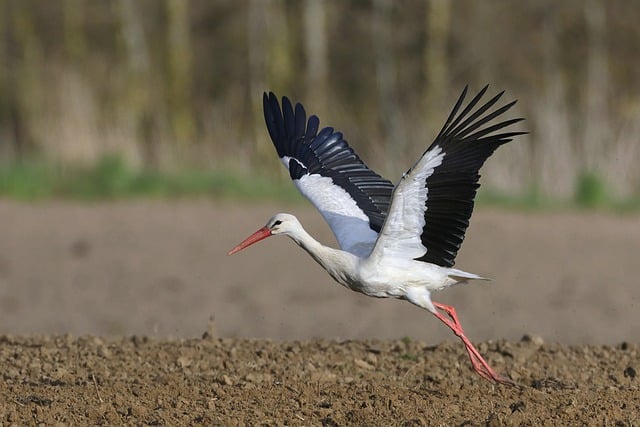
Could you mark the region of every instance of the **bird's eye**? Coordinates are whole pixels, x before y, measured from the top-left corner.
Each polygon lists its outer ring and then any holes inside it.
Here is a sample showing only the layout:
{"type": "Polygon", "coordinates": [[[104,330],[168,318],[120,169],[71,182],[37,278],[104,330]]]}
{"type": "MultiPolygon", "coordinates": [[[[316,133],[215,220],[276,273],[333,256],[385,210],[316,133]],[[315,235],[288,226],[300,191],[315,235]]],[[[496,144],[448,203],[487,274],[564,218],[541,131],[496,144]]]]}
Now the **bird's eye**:
{"type": "Polygon", "coordinates": [[[282,221],[280,220],[278,220],[274,222],[272,226],[276,226],[281,225],[282,221]]]}

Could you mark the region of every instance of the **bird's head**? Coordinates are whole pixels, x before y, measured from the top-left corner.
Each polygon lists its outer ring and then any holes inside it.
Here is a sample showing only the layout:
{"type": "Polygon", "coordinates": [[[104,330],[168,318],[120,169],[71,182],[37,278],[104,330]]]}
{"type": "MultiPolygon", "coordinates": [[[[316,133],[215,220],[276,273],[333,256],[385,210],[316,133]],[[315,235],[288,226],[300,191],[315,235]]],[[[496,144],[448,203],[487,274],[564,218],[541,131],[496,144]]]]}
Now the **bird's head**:
{"type": "Polygon", "coordinates": [[[274,216],[268,221],[266,225],[258,230],[228,252],[228,255],[232,255],[253,244],[273,235],[285,234],[290,235],[298,228],[300,228],[300,224],[296,217],[290,214],[280,213],[274,216]]]}

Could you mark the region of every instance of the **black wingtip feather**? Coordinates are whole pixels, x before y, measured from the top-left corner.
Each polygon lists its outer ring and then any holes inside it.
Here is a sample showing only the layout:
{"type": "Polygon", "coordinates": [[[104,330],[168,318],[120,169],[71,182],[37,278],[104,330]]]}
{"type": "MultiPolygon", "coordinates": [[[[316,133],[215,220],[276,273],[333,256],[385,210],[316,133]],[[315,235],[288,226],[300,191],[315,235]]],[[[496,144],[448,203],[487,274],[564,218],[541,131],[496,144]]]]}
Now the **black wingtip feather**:
{"type": "Polygon", "coordinates": [[[295,121],[295,129],[294,134],[300,136],[305,135],[307,122],[306,117],[306,113],[303,106],[298,102],[295,107],[295,115],[294,113],[295,121]]]}
{"type": "MultiPolygon", "coordinates": [[[[456,123],[451,125],[449,131],[444,135],[449,135],[453,134],[462,135],[469,132],[494,118],[510,108],[512,104],[510,106],[509,104],[474,122],[479,117],[480,117],[502,97],[504,91],[502,91],[481,106],[465,120],[459,124],[456,123]]],[[[458,116],[458,122],[464,118],[466,114],[468,114],[479,101],[484,91],[481,91],[469,104],[462,113],[458,116]]],[[[485,92],[487,87],[485,86],[485,92]]]]}
{"type": "Polygon", "coordinates": [[[274,93],[270,91],[267,96],[266,91],[263,97],[263,108],[266,125],[270,136],[278,153],[279,157],[283,157],[286,149],[284,145],[286,142],[284,139],[284,126],[279,103],[274,93]]]}
{"type": "Polygon", "coordinates": [[[464,100],[468,90],[466,85],[454,106],[442,129],[426,153],[438,146],[444,153],[443,161],[425,181],[428,189],[425,216],[425,224],[421,238],[423,245],[428,251],[419,260],[446,267],[453,267],[455,258],[461,245],[473,211],[475,195],[479,186],[479,170],[487,159],[499,146],[511,141],[513,137],[528,133],[522,131],[496,132],[520,122],[521,118],[508,119],[491,125],[491,121],[501,116],[515,105],[516,101],[512,101],[492,111],[491,109],[503,95],[503,90],[481,105],[480,100],[488,89],[488,85],[482,88],[463,108],[464,100]]]}
{"type": "Polygon", "coordinates": [[[453,108],[441,130],[436,138],[436,140],[440,138],[446,130],[450,126],[452,121],[456,115],[466,96],[468,89],[468,83],[464,88],[456,103],[453,108]]]}
{"type": "Polygon", "coordinates": [[[310,140],[317,134],[319,127],[319,119],[317,116],[313,115],[309,117],[305,134],[306,139],[310,140]]]}

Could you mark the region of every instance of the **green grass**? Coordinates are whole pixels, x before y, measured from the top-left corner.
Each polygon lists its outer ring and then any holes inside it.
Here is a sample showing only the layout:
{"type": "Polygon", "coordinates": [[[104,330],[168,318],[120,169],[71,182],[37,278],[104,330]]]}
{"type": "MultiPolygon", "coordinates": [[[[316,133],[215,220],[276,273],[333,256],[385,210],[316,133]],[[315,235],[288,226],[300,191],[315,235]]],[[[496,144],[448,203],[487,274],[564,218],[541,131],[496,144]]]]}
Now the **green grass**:
{"type": "Polygon", "coordinates": [[[476,198],[477,204],[488,206],[498,206],[509,209],[524,210],[555,209],[559,207],[557,202],[542,197],[539,192],[533,189],[519,195],[508,195],[485,187],[481,187],[476,198]]]}
{"type": "MultiPolygon", "coordinates": [[[[71,199],[78,200],[109,200],[133,198],[183,198],[206,197],[218,199],[298,201],[303,199],[286,177],[269,175],[249,175],[230,170],[183,169],[173,172],[161,172],[156,170],[131,168],[117,156],[105,156],[93,167],[77,167],[56,165],[50,162],[31,161],[20,163],[0,165],[0,197],[22,200],[71,199]]],[[[534,188],[519,196],[508,196],[484,187],[479,191],[477,201],[480,206],[497,206],[502,208],[518,210],[550,210],[593,209],[621,212],[640,212],[640,198],[621,200],[611,197],[603,180],[593,173],[585,173],[579,177],[574,199],[568,200],[554,200],[544,197],[534,188]]]]}
{"type": "Polygon", "coordinates": [[[533,211],[594,210],[598,210],[622,213],[640,211],[640,197],[625,199],[616,198],[607,188],[607,184],[595,174],[583,174],[578,179],[578,183],[572,199],[555,199],[543,196],[535,187],[517,196],[507,195],[482,186],[478,193],[477,203],[482,206],[495,206],[522,211],[533,211]]]}
{"type": "Polygon", "coordinates": [[[55,198],[85,200],[108,200],[132,198],[169,198],[202,197],[256,200],[301,200],[297,191],[287,180],[264,176],[248,176],[227,171],[187,169],[174,172],[161,172],[153,170],[136,170],[127,166],[119,157],[105,156],[93,168],[79,167],[65,167],[43,162],[30,162],[7,165],[0,165],[0,196],[20,200],[38,200],[55,198]]]}
{"type": "Polygon", "coordinates": [[[607,195],[604,182],[599,177],[596,173],[584,171],[579,177],[575,195],[575,201],[578,206],[588,208],[592,208],[602,206],[608,204],[607,195]]]}

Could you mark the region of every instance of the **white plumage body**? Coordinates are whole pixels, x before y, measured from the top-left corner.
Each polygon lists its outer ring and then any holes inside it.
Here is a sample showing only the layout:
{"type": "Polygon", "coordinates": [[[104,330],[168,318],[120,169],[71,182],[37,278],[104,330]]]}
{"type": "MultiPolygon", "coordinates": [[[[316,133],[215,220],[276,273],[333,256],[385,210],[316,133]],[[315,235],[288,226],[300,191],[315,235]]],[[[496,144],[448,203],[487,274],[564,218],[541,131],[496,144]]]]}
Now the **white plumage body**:
{"type": "Polygon", "coordinates": [[[335,281],[349,289],[372,297],[405,299],[431,311],[436,310],[430,302],[430,293],[472,279],[485,279],[478,275],[451,268],[446,268],[404,257],[391,256],[383,251],[373,251],[368,257],[361,257],[349,252],[324,246],[305,231],[295,216],[282,213],[270,219],[267,225],[281,222],[276,226],[271,227],[271,234],[286,234],[308,253],[324,268],[335,281]],[[428,307],[422,306],[428,300],[428,307]]]}

